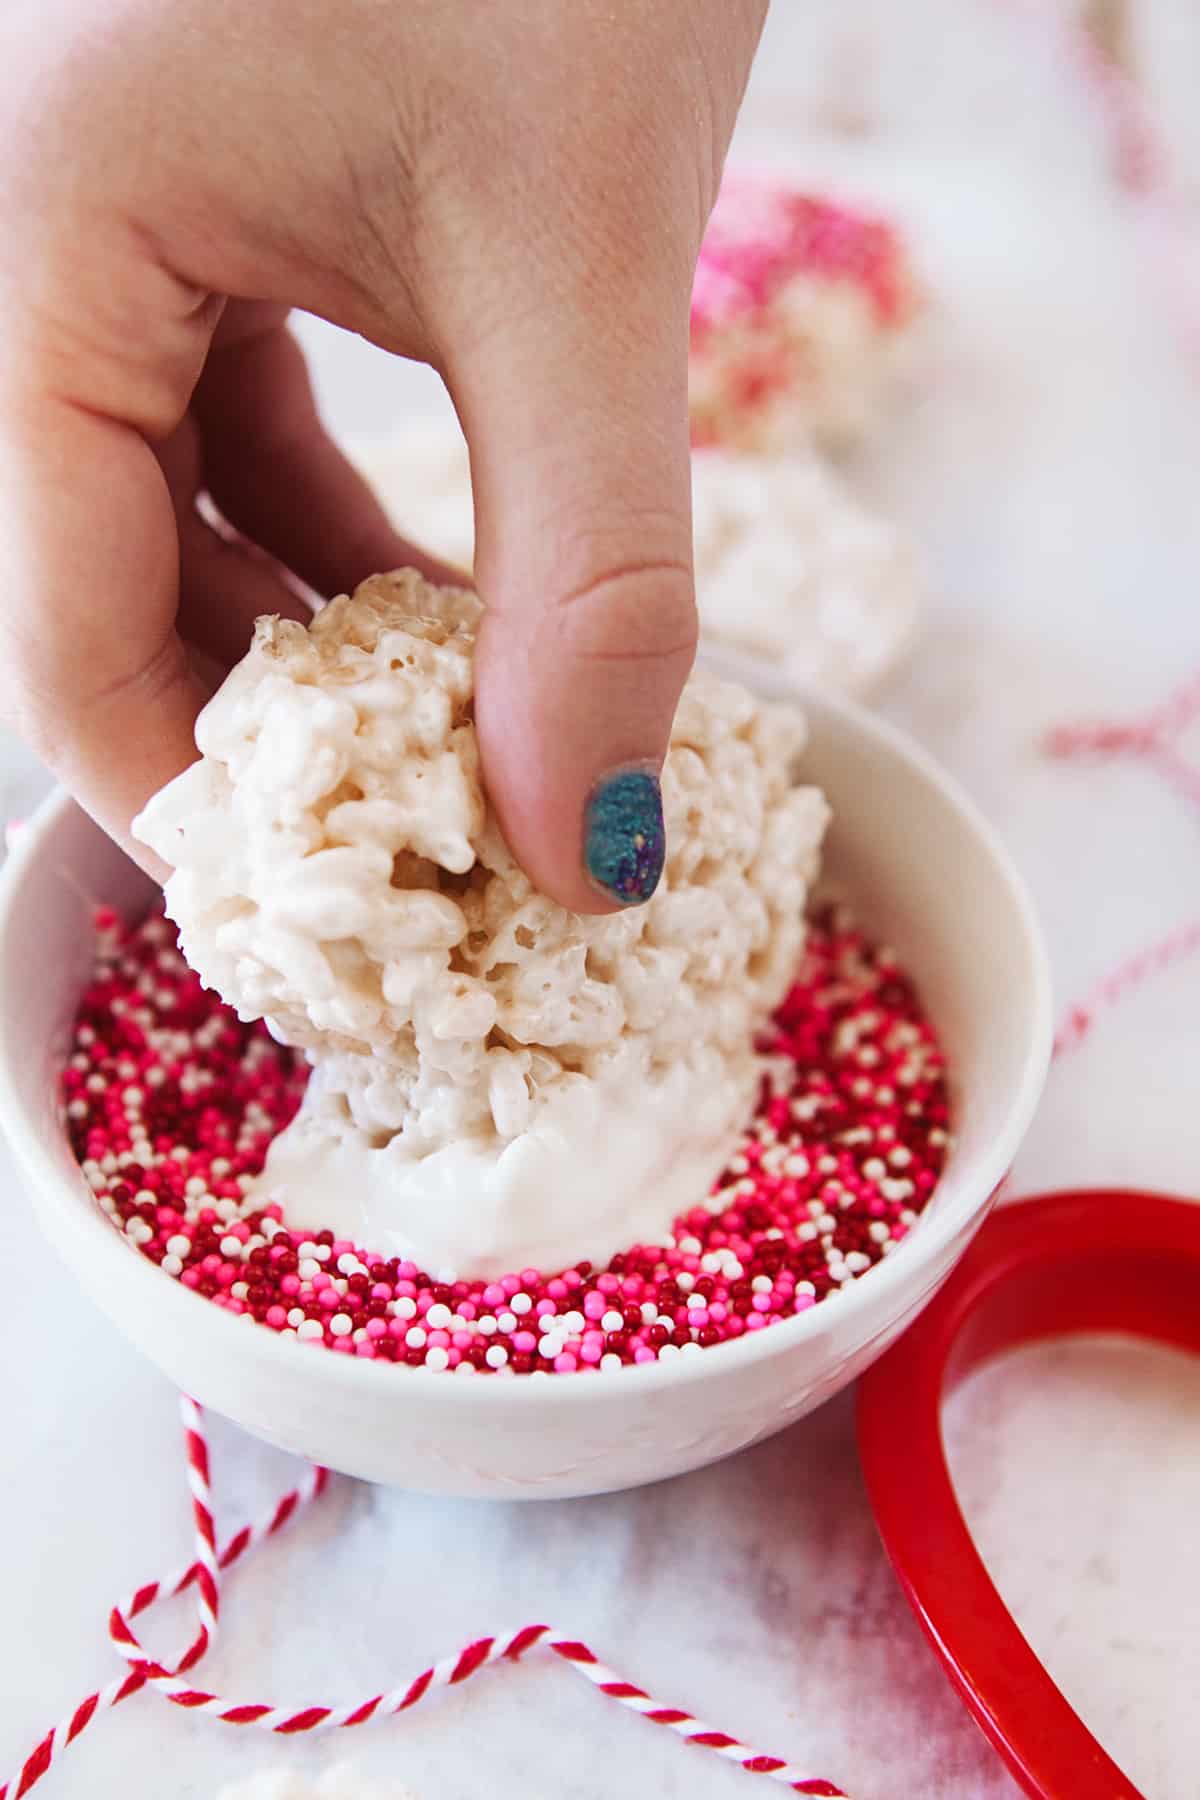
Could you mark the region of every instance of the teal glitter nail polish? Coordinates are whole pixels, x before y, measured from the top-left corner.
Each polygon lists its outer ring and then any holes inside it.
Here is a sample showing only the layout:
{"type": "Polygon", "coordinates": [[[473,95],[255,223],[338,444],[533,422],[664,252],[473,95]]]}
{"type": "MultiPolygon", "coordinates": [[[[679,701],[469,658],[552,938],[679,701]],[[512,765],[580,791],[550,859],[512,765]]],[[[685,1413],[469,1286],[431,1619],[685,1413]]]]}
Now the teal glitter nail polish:
{"type": "Polygon", "coordinates": [[[586,869],[593,882],[624,905],[638,904],[650,898],[659,883],[665,858],[665,834],[660,783],[656,775],[640,768],[616,772],[598,783],[591,795],[586,808],[584,853],[586,869]]]}

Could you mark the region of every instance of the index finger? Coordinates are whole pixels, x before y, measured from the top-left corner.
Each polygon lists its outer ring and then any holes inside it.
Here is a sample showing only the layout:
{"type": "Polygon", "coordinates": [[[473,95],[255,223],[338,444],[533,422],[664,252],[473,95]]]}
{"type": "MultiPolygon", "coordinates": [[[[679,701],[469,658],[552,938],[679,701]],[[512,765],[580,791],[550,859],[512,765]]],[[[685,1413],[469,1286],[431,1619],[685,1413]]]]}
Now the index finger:
{"type": "Polygon", "coordinates": [[[130,821],[156,789],[195,759],[194,721],[207,695],[176,629],[180,563],[175,513],[161,468],[151,447],[134,429],[47,396],[6,419],[0,466],[0,694],[7,719],[95,818],[146,865],[129,835],[130,821]]]}

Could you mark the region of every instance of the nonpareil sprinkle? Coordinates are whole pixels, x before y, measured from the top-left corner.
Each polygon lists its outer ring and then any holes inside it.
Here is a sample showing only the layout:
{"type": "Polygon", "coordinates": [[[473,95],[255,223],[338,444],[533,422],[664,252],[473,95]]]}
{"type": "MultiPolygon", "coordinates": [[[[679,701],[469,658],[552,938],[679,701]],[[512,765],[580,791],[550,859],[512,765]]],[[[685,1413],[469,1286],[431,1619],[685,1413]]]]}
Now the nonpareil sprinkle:
{"type": "Polygon", "coordinates": [[[257,1025],[243,1025],[190,971],[161,912],[129,928],[107,909],[97,914],[95,971],[80,1004],[60,1087],[71,1144],[98,1205],[138,1252],[210,1302],[271,1330],[340,1354],[465,1374],[589,1374],[686,1355],[768,1327],[834,1296],[890,1253],[915,1223],[937,1184],[950,1145],[944,1058],[912,984],[888,951],[872,945],[842,909],[824,908],[812,920],[800,972],[763,1041],[764,1073],[758,1104],[735,1153],[710,1194],[677,1220],[663,1243],[632,1246],[599,1270],[587,1262],[548,1275],[532,1268],[486,1280],[438,1281],[409,1261],[381,1255],[325,1231],[290,1231],[278,1205],[256,1206],[251,1190],[272,1139],[294,1115],[308,1078],[307,1064],[257,1025]]]}

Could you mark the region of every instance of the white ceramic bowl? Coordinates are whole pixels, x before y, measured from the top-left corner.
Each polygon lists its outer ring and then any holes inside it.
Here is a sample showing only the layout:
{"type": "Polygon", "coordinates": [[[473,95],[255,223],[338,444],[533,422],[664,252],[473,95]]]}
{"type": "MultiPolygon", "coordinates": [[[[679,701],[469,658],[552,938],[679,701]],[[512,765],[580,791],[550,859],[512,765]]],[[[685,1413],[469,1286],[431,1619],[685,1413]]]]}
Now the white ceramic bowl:
{"type": "Polygon", "coordinates": [[[989,827],[931,762],[896,733],[863,713],[804,696],[812,731],[806,774],[825,788],[835,812],[827,865],[867,925],[894,946],[917,979],[952,1065],[956,1142],[942,1181],[919,1226],[896,1252],[832,1300],[776,1326],[692,1357],[586,1378],[463,1379],[331,1355],[236,1319],[159,1272],[116,1233],[94,1204],[65,1139],[55,1087],[74,1006],[91,964],[91,908],[100,901],[135,910],[150,897],[147,881],[68,798],[51,798],[22,835],[4,873],[0,900],[0,1118],[24,1170],[34,1211],[50,1239],[99,1307],[184,1391],[275,1444],[363,1478],[427,1491],[508,1498],[577,1495],[641,1484],[715,1460],[787,1426],[851,1381],[916,1316],[970,1242],[1031,1118],[1045,1076],[1050,1042],[1049,989],[1044,951],[1026,895],[989,827]]]}

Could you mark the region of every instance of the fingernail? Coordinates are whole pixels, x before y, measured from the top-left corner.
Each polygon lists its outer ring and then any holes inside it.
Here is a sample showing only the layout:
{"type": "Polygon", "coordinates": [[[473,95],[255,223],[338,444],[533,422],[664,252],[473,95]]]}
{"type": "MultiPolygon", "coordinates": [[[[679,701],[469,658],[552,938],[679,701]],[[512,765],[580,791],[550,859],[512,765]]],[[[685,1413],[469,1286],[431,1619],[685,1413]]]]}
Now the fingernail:
{"type": "Polygon", "coordinates": [[[593,883],[624,906],[645,902],[654,892],[662,875],[665,853],[665,833],[660,782],[656,774],[641,768],[619,770],[601,780],[593,790],[586,807],[584,856],[587,872],[593,883]]]}

